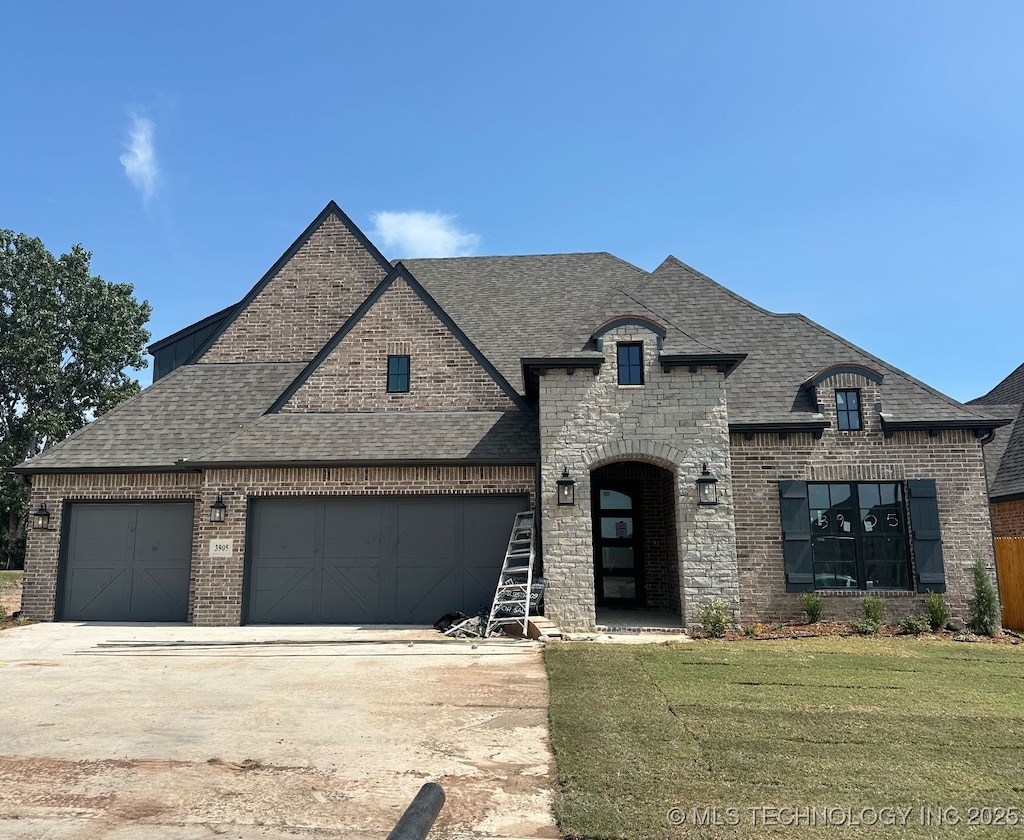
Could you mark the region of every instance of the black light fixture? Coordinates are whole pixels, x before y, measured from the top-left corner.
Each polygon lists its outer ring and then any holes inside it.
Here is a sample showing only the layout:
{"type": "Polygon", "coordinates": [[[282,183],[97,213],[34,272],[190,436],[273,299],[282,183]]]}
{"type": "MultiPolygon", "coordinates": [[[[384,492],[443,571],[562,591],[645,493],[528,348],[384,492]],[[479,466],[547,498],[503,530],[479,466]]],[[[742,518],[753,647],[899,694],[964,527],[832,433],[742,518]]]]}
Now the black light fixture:
{"type": "Polygon", "coordinates": [[[562,475],[557,481],[557,501],[559,506],[570,506],[575,504],[574,491],[575,482],[569,475],[567,467],[563,465],[563,471],[562,475]]]}
{"type": "Polygon", "coordinates": [[[44,502],[32,515],[33,530],[47,530],[50,518],[50,514],[44,502]]]}
{"type": "Polygon", "coordinates": [[[210,523],[221,523],[225,521],[227,507],[222,498],[222,494],[218,494],[216,501],[211,505],[210,518],[210,523]]]}
{"type": "Polygon", "coordinates": [[[717,484],[717,480],[709,470],[707,462],[703,463],[701,475],[696,479],[698,494],[698,503],[701,505],[718,505],[717,484]]]}

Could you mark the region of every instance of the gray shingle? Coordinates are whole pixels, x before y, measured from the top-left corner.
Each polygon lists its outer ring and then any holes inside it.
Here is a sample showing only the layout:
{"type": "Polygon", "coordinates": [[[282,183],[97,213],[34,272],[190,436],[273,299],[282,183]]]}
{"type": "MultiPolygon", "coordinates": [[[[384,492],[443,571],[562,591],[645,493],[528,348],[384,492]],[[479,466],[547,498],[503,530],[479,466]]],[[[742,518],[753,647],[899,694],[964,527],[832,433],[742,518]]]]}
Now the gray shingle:
{"type": "Polygon", "coordinates": [[[296,363],[234,365],[226,364],[193,365],[181,367],[61,443],[18,466],[20,472],[134,469],[170,469],[181,458],[191,459],[258,419],[304,366],[296,363]]]}
{"type": "Polygon", "coordinates": [[[226,442],[197,457],[196,466],[262,464],[277,465],[385,462],[444,462],[461,461],[534,463],[539,456],[539,441],[536,415],[524,412],[393,412],[380,413],[268,414],[226,442]]]}

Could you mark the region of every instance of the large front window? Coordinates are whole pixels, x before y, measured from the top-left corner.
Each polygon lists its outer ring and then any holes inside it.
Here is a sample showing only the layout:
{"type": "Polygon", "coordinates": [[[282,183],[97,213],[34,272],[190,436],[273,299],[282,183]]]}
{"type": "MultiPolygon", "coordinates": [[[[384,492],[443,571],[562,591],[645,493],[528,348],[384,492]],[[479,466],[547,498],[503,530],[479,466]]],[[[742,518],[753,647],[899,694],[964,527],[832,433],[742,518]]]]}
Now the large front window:
{"type": "Polygon", "coordinates": [[[862,589],[910,589],[910,576],[907,544],[906,511],[902,484],[893,482],[871,483],[811,483],[807,485],[809,505],[814,579],[815,589],[855,588],[862,589]]]}

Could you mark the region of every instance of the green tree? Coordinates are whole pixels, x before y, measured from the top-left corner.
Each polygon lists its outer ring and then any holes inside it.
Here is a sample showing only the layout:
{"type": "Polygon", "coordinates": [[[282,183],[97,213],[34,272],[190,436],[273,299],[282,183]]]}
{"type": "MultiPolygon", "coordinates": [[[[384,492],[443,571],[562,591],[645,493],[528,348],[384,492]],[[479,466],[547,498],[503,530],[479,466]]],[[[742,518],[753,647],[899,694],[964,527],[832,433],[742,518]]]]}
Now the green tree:
{"type": "Polygon", "coordinates": [[[147,302],[136,302],[132,285],[109,283],[90,273],[91,254],[78,244],[60,258],[52,256],[39,239],[0,229],[0,566],[18,564],[23,554],[24,528],[28,504],[27,488],[21,478],[8,472],[10,467],[60,441],[93,419],[139,391],[139,385],[127,371],[145,368],[144,348],[151,335],[145,328],[152,310],[147,302]]]}

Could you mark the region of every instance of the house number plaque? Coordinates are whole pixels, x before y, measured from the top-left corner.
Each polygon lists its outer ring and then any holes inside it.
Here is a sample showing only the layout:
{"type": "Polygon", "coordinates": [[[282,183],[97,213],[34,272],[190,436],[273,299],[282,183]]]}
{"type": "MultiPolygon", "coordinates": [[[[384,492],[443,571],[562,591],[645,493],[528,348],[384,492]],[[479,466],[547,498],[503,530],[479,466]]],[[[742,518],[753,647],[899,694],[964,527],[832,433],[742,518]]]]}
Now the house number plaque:
{"type": "Polygon", "coordinates": [[[229,539],[211,539],[210,542],[209,556],[212,558],[220,557],[221,558],[229,558],[233,556],[233,540],[229,539]]]}

